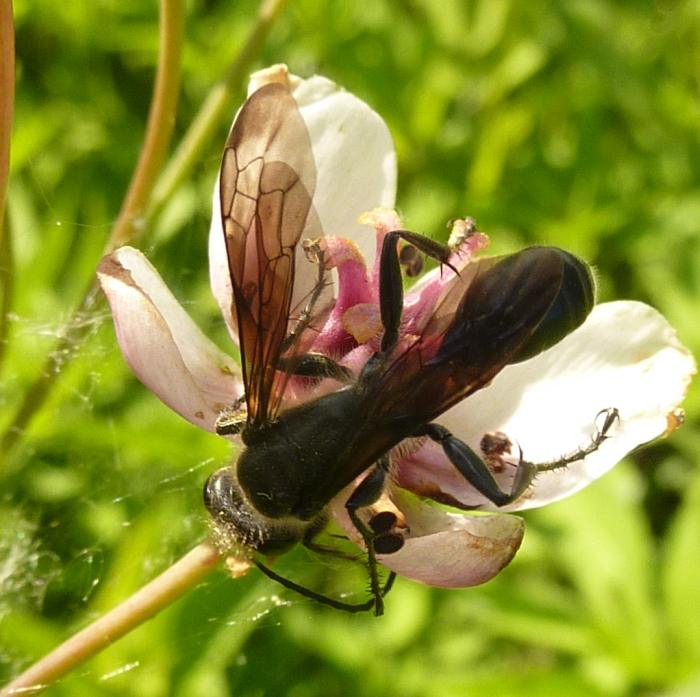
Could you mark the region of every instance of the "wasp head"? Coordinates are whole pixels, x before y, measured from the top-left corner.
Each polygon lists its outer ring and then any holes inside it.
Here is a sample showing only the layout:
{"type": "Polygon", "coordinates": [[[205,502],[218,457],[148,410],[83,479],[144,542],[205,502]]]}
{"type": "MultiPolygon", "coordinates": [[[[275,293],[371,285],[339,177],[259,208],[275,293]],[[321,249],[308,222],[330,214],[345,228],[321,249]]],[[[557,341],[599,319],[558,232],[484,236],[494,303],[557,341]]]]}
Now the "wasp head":
{"type": "Polygon", "coordinates": [[[266,554],[278,554],[287,550],[302,539],[309,528],[318,524],[318,520],[311,523],[290,517],[278,518],[270,518],[260,513],[251,503],[239,485],[234,467],[228,466],[215,471],[208,479],[204,487],[204,503],[212,519],[220,546],[229,548],[238,544],[266,554]]]}

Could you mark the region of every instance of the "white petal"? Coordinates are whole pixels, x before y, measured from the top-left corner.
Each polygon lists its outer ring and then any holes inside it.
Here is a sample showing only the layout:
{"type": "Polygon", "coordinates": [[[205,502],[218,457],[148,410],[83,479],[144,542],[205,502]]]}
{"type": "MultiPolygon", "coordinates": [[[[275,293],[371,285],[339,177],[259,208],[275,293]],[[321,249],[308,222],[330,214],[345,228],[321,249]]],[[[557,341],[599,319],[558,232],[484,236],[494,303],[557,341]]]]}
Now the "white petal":
{"type": "MultiPolygon", "coordinates": [[[[462,515],[444,512],[426,504],[405,492],[393,491],[390,495],[393,503],[405,520],[409,533],[401,550],[391,554],[377,555],[381,564],[398,574],[416,581],[437,587],[454,588],[478,585],[489,580],[511,561],[522,541],[525,526],[521,518],[509,515],[462,515]]],[[[354,542],[362,547],[361,537],[348,518],[343,504],[347,496],[335,500],[333,504],[334,515],[354,542]]]]}
{"type": "Polygon", "coordinates": [[[232,305],[233,295],[222,223],[219,197],[220,193],[219,177],[217,176],[213,194],[212,213],[208,244],[209,268],[210,283],[213,295],[219,306],[231,337],[236,344],[238,343],[237,329],[232,305]]]}
{"type": "Polygon", "coordinates": [[[378,207],[392,208],[395,204],[396,184],[396,159],[391,135],[381,117],[355,96],[343,90],[326,78],[316,76],[302,82],[293,92],[310,133],[317,170],[317,182],[314,203],[325,234],[346,237],[358,244],[370,267],[375,253],[375,235],[372,229],[357,222],[360,214],[378,207]]]}
{"type": "Polygon", "coordinates": [[[220,411],[234,401],[243,392],[236,364],[204,336],[170,292],[148,260],[138,251],[129,247],[123,247],[101,261],[98,271],[98,277],[111,306],[118,341],[126,360],[139,379],[174,410],[193,423],[208,430],[214,430],[214,422],[220,411]]]}
{"type": "MultiPolygon", "coordinates": [[[[596,428],[596,417],[602,409],[618,408],[620,420],[598,451],[564,469],[540,473],[529,491],[517,503],[498,510],[517,510],[539,506],[568,496],[602,475],[634,448],[666,433],[674,424],[674,413],[683,399],[695,369],[695,362],[674,331],[657,311],[642,303],[621,301],[598,305],[581,327],[551,349],[527,362],[505,368],[489,386],[454,407],[437,420],[478,452],[481,438],[486,432],[503,431],[516,445],[514,459],[518,457],[517,445],[522,449],[523,457],[532,463],[554,460],[589,444],[596,428]]],[[[445,501],[455,500],[467,506],[483,504],[483,508],[496,508],[465,483],[435,444],[429,443],[401,463],[398,478],[399,484],[419,493],[427,493],[445,501]]],[[[513,469],[500,479],[501,487],[507,490],[513,469]]]]}
{"type": "MultiPolygon", "coordinates": [[[[381,118],[363,102],[325,78],[318,76],[305,80],[287,76],[310,134],[317,173],[316,188],[313,203],[325,234],[346,237],[356,242],[371,266],[375,253],[375,235],[372,229],[357,222],[361,213],[380,206],[394,207],[396,186],[396,158],[390,133],[381,118]]],[[[213,199],[209,244],[210,274],[212,289],[235,339],[235,330],[230,314],[231,288],[220,216],[220,208],[217,177],[213,199]]],[[[264,81],[281,80],[284,76],[276,66],[271,75],[263,74],[264,81]]],[[[257,73],[252,80],[258,85],[262,78],[257,73]]]]}

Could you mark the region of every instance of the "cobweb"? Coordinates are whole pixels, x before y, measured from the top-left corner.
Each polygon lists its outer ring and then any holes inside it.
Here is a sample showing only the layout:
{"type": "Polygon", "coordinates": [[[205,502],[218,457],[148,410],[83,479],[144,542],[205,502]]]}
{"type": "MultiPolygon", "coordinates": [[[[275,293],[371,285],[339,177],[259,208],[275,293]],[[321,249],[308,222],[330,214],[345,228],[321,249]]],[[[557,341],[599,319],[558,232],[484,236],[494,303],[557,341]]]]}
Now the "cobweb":
{"type": "MultiPolygon", "coordinates": [[[[128,597],[207,536],[209,527],[201,500],[201,486],[211,472],[230,461],[233,446],[180,420],[129,374],[116,344],[108,310],[99,304],[76,320],[82,332],[79,344],[63,346],[49,363],[62,372],[48,401],[25,431],[18,434],[18,449],[8,464],[0,530],[0,682],[10,678],[71,634],[128,597]]],[[[173,614],[196,618],[185,641],[176,631],[157,633],[155,654],[168,654],[184,647],[226,655],[231,664],[242,666],[246,663],[245,638],[261,627],[278,627],[282,614],[292,608],[307,608],[311,602],[276,586],[253,570],[248,578],[235,581],[221,572],[213,574],[173,609],[173,614]]],[[[38,319],[27,313],[14,312],[10,317],[10,341],[6,367],[19,365],[20,371],[6,370],[0,393],[0,403],[9,415],[25,387],[62,335],[70,315],[66,311],[51,319],[38,319]]],[[[125,638],[109,649],[105,661],[95,661],[79,670],[84,679],[114,684],[151,670],[152,654],[130,649],[140,641],[125,638]]],[[[205,330],[217,322],[216,310],[201,301],[207,281],[204,275],[193,285],[197,299],[184,302],[205,330]]],[[[303,551],[303,558],[287,567],[291,576],[311,563],[319,564],[310,582],[327,572],[338,573],[337,563],[312,559],[303,551]]],[[[357,594],[364,600],[365,581],[357,587],[357,594]]]]}

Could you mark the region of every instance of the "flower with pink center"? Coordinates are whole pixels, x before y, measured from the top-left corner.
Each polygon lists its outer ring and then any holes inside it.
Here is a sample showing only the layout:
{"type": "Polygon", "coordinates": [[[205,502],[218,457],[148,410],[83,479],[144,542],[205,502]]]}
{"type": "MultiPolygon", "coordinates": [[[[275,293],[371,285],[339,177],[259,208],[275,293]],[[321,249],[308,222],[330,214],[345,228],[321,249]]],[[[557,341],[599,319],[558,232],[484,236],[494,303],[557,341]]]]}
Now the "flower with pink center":
{"type": "MultiPolygon", "coordinates": [[[[407,577],[436,586],[461,587],[486,582],[513,558],[523,536],[523,520],[503,512],[539,506],[572,494],[600,476],[636,447],[671,431],[679,422],[679,407],[695,369],[695,361],[663,317],[652,308],[639,302],[621,301],[597,305],[583,324],[556,345],[528,360],[504,368],[491,383],[435,419],[478,453],[485,434],[504,433],[512,446],[509,456],[516,465],[521,452],[531,462],[548,462],[590,443],[597,413],[612,407],[620,416],[599,448],[583,459],[559,470],[540,473],[521,498],[498,512],[474,515],[464,509],[498,510],[459,473],[436,443],[419,438],[402,444],[391,453],[391,482],[382,498],[362,515],[367,519],[380,511],[391,511],[406,537],[402,549],[377,557],[383,565],[407,577]],[[430,500],[453,505],[454,513],[430,504],[430,500]]],[[[334,269],[333,303],[312,347],[358,374],[378,347],[382,329],[378,308],[378,250],[387,231],[403,228],[395,211],[396,164],[392,142],[384,122],[367,105],[322,77],[299,80],[279,65],[253,76],[250,92],[271,81],[289,85],[309,134],[318,177],[312,203],[326,236],[321,243],[328,266],[334,269]]],[[[239,365],[202,334],[142,253],[125,246],[102,260],[97,273],[112,309],[117,339],[128,364],[139,379],[167,405],[195,425],[213,432],[220,413],[242,398],[243,388],[239,365]]],[[[426,323],[454,273],[443,266],[423,276],[405,296],[399,341],[409,341],[426,323]]],[[[216,184],[209,247],[210,284],[235,343],[238,334],[231,314],[232,292],[216,184]]],[[[450,264],[460,269],[487,244],[486,236],[470,231],[456,248],[450,264]]],[[[338,387],[328,380],[310,387],[303,380],[292,380],[292,394],[283,409],[338,387]]],[[[345,490],[328,507],[350,538],[361,546],[361,539],[343,507],[349,493],[345,490]]],[[[494,467],[494,475],[505,492],[509,490],[515,466],[494,467]]]]}

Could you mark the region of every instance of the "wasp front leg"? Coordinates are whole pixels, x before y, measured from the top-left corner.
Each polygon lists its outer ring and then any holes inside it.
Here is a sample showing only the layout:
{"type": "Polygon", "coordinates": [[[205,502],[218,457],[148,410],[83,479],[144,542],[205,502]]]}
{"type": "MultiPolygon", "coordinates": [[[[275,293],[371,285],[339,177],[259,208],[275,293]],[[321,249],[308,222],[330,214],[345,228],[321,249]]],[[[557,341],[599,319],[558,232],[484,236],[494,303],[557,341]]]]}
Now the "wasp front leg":
{"type": "Polygon", "coordinates": [[[281,354],[287,351],[310,325],[314,317],[314,311],[323,291],[328,285],[326,274],[328,270],[325,254],[319,240],[305,240],[302,246],[308,260],[312,263],[317,264],[317,278],[314,286],[309,295],[305,306],[298,318],[296,325],[282,343],[281,348],[281,354]]]}
{"type": "Polygon", "coordinates": [[[381,345],[381,353],[386,353],[395,347],[399,337],[399,332],[403,302],[403,283],[401,275],[401,266],[397,244],[399,239],[405,240],[427,255],[448,266],[456,273],[459,272],[447,261],[452,253],[451,247],[437,242],[419,234],[404,230],[396,230],[388,233],[384,238],[381,251],[379,280],[380,292],[380,310],[384,333],[381,345]]]}

